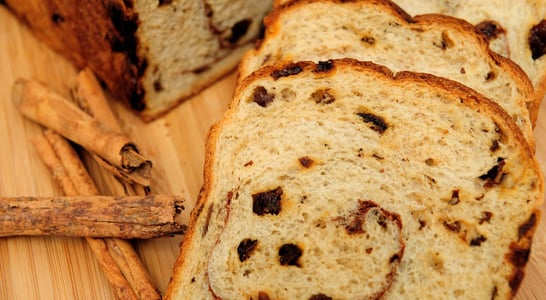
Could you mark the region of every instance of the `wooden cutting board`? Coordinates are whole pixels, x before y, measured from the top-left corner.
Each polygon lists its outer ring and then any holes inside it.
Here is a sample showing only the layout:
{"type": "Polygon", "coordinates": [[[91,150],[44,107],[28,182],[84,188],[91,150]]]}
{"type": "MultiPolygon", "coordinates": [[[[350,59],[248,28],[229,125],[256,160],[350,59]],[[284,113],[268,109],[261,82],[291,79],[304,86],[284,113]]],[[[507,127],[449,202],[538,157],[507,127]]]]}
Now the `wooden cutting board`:
{"type": "MultiPolygon", "coordinates": [[[[31,142],[32,138],[41,132],[42,128],[22,118],[11,102],[10,91],[14,80],[19,77],[34,78],[45,82],[67,96],[78,72],[71,64],[37,40],[2,7],[0,7],[0,196],[49,196],[62,194],[53,181],[47,168],[42,164],[31,142]]],[[[194,98],[184,103],[164,117],[146,125],[116,101],[111,104],[125,132],[141,147],[142,152],[154,161],[152,188],[154,193],[161,194],[182,195],[188,202],[188,206],[192,207],[202,183],[202,167],[204,159],[204,142],[208,128],[221,117],[231,97],[235,82],[235,74],[231,74],[194,98]]],[[[113,292],[84,240],[79,238],[45,237],[0,238],[0,299],[114,299],[113,292]]],[[[162,292],[166,289],[179,248],[182,236],[134,242],[136,248],[156,284],[162,292]]],[[[546,221],[543,217],[534,239],[531,257],[517,299],[546,299],[546,221]]],[[[546,164],[546,105],[543,104],[535,133],[537,138],[537,157],[544,171],[546,164]]]]}

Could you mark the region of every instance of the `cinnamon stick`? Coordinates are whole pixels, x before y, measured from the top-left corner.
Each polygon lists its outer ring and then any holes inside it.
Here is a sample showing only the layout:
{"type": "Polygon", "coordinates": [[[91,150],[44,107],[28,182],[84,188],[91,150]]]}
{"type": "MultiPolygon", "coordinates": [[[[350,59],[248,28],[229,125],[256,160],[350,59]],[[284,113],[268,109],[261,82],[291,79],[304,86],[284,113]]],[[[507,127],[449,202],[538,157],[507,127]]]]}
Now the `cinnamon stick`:
{"type": "Polygon", "coordinates": [[[185,231],[186,226],[180,223],[180,216],[184,208],[183,201],[180,197],[162,196],[135,196],[131,197],[107,196],[93,196],[89,197],[16,197],[0,199],[0,237],[15,236],[50,235],[85,237],[113,237],[127,239],[146,239],[182,233],[185,231]]]}
{"type": "MultiPolygon", "coordinates": [[[[91,238],[85,238],[96,257],[103,271],[119,299],[160,299],[161,297],[159,293],[131,245],[125,240],[110,238],[103,239],[91,238]],[[116,245],[115,249],[110,248],[112,244],[116,245]]],[[[35,138],[34,143],[42,160],[52,171],[54,179],[58,182],[67,196],[88,195],[98,195],[98,191],[77,154],[67,141],[50,130],[46,130],[44,136],[35,138]],[[56,145],[55,150],[52,144],[56,145]]]]}
{"type": "Polygon", "coordinates": [[[78,107],[88,114],[117,132],[122,132],[116,117],[110,108],[105,94],[98,80],[89,68],[85,68],[79,72],[76,78],[75,84],[72,90],[72,100],[74,100],[78,107]]]}
{"type": "Polygon", "coordinates": [[[14,84],[12,94],[13,100],[23,115],[28,118],[48,128],[53,130],[84,148],[88,151],[97,155],[104,161],[104,166],[119,174],[127,180],[136,182],[148,187],[150,183],[150,170],[153,163],[139,153],[137,146],[124,135],[99,122],[80,109],[73,103],[57,94],[42,83],[32,80],[20,78],[14,84]]]}
{"type": "MultiPolygon", "coordinates": [[[[75,85],[72,89],[72,100],[76,103],[79,108],[100,122],[117,132],[123,132],[116,117],[112,111],[108,102],[105,94],[98,80],[89,68],[85,68],[79,72],[76,80],[75,85]]],[[[93,158],[96,163],[104,169],[114,175],[114,179],[122,185],[123,189],[123,194],[128,195],[147,195],[149,192],[149,187],[138,183],[129,181],[120,174],[117,173],[116,170],[104,164],[98,156],[94,155],[93,158]]],[[[105,174],[99,171],[99,177],[110,177],[105,174]]],[[[111,189],[114,182],[105,182],[111,189]]],[[[117,190],[115,187],[113,190],[117,190]]]]}
{"type": "MultiPolygon", "coordinates": [[[[108,251],[106,243],[103,239],[85,238],[109,282],[113,288],[116,295],[119,299],[139,299],[131,286],[124,276],[113,258],[108,251]]],[[[59,157],[59,153],[54,150],[51,144],[45,136],[37,136],[33,141],[40,157],[53,173],[53,177],[67,196],[75,196],[79,194],[78,189],[72,180],[71,175],[67,171],[59,157]]],[[[61,153],[68,154],[72,157],[77,157],[77,155],[65,140],[59,139],[63,141],[58,145],[61,153]]],[[[76,175],[79,179],[88,177],[84,168],[81,173],[76,175]]],[[[56,137],[57,135],[47,129],[49,135],[56,137]]],[[[80,163],[71,170],[77,170],[81,167],[80,163]]]]}
{"type": "MultiPolygon", "coordinates": [[[[79,72],[77,77],[75,86],[72,90],[72,100],[76,102],[81,109],[100,122],[108,126],[118,132],[122,132],[121,127],[112,111],[101,86],[91,70],[87,68],[79,72]]],[[[150,298],[154,297],[154,288],[151,282],[149,274],[146,272],[142,262],[130,244],[118,239],[108,239],[107,242],[111,254],[115,259],[122,272],[139,295],[144,295],[144,298],[150,298]]],[[[116,194],[133,195],[147,195],[150,191],[149,187],[138,183],[129,181],[122,177],[103,165],[95,154],[92,160],[86,159],[87,166],[92,168],[97,177],[104,179],[103,186],[116,194]],[[93,162],[104,167],[102,168],[95,168],[93,162]],[[117,183],[121,184],[123,190],[119,192],[119,187],[117,183]],[[109,178],[114,180],[107,180],[109,178]]],[[[87,153],[83,153],[85,158],[88,158],[87,153]]]]}

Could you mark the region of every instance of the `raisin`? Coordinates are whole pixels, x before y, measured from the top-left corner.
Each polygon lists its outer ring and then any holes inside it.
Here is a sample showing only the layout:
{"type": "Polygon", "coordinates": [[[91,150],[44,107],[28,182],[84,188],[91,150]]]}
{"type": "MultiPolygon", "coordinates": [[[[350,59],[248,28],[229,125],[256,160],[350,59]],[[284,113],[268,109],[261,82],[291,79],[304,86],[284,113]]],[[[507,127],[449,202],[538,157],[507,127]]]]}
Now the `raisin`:
{"type": "Polygon", "coordinates": [[[500,149],[500,144],[498,140],[494,140],[492,143],[491,148],[490,146],[490,151],[493,152],[494,152],[500,149]]]}
{"type": "Polygon", "coordinates": [[[535,60],[543,56],[546,52],[546,20],[542,20],[539,24],[536,25],[531,29],[528,41],[532,54],[532,58],[535,60]]]}
{"type": "Polygon", "coordinates": [[[471,246],[479,246],[488,239],[485,236],[481,235],[480,235],[477,237],[472,239],[470,243],[471,246]]]}
{"type": "Polygon", "coordinates": [[[321,72],[326,72],[330,71],[333,67],[334,65],[332,60],[327,60],[329,61],[319,61],[314,71],[312,71],[317,73],[321,72]]]}
{"type": "Polygon", "coordinates": [[[65,21],[65,18],[61,15],[57,13],[53,13],[51,17],[52,22],[56,25],[58,25],[65,21]]]}
{"type": "Polygon", "coordinates": [[[279,70],[274,70],[270,75],[276,80],[282,77],[286,77],[288,76],[295,75],[303,71],[303,69],[300,65],[296,64],[291,64],[284,68],[279,70]]]}
{"type": "Polygon", "coordinates": [[[272,190],[260,193],[254,194],[252,195],[253,201],[253,212],[258,215],[262,216],[267,213],[274,215],[279,215],[281,208],[281,197],[283,193],[281,186],[276,188],[272,190]]]}
{"type": "Polygon", "coordinates": [[[384,160],[384,157],[379,154],[375,153],[371,155],[373,156],[371,157],[373,157],[378,160],[384,160]]]}
{"type": "Polygon", "coordinates": [[[249,239],[247,238],[240,242],[239,247],[238,245],[237,250],[238,256],[240,261],[243,262],[249,258],[255,249],[257,245],[258,241],[256,240],[249,239]]]}
{"type": "Polygon", "coordinates": [[[488,170],[486,174],[479,176],[479,179],[484,180],[487,182],[483,186],[488,188],[501,183],[505,174],[502,170],[505,164],[505,160],[502,158],[498,158],[497,161],[497,165],[496,165],[489,170],[488,170]]]}
{"type": "Polygon", "coordinates": [[[311,300],[333,300],[333,298],[328,296],[321,293],[313,295],[308,299],[311,300]]]}
{"type": "Polygon", "coordinates": [[[361,41],[370,45],[376,44],[375,43],[376,41],[374,37],[366,36],[365,36],[361,38],[361,41]]]}
{"type": "Polygon", "coordinates": [[[534,228],[536,224],[537,218],[537,217],[535,213],[533,213],[530,217],[528,221],[523,224],[518,228],[519,238],[521,238],[524,236],[534,228]]]}
{"type": "Polygon", "coordinates": [[[371,125],[371,129],[381,134],[383,133],[387,130],[388,126],[384,119],[382,117],[375,115],[371,113],[357,113],[358,116],[366,123],[370,123],[371,125]]]}
{"type": "Polygon", "coordinates": [[[401,257],[397,254],[395,254],[389,259],[389,263],[393,263],[399,260],[400,258],[401,257]]]}
{"type": "Polygon", "coordinates": [[[452,193],[451,199],[447,202],[451,205],[455,205],[459,203],[460,201],[459,194],[459,190],[453,190],[452,193]]]}
{"type": "Polygon", "coordinates": [[[479,223],[480,225],[486,222],[488,222],[489,223],[493,215],[493,213],[492,212],[484,211],[483,213],[482,211],[482,216],[479,221],[479,223]]]}
{"type": "Polygon", "coordinates": [[[267,293],[263,291],[259,291],[258,296],[258,300],[270,300],[270,298],[268,294],[267,293]]]}
{"type": "Polygon", "coordinates": [[[160,80],[158,79],[153,82],[153,87],[156,92],[159,92],[163,90],[164,89],[162,85],[160,80]]]}
{"type": "Polygon", "coordinates": [[[446,32],[442,32],[441,36],[441,40],[438,44],[438,42],[433,42],[434,46],[435,46],[443,50],[445,50],[453,46],[453,42],[447,34],[446,32]]]}
{"type": "Polygon", "coordinates": [[[300,267],[298,260],[304,252],[296,245],[294,244],[283,244],[285,245],[281,246],[278,252],[280,264],[283,265],[289,265],[296,266],[300,267]]]}
{"type": "Polygon", "coordinates": [[[329,93],[329,89],[321,89],[316,91],[311,94],[311,98],[318,104],[330,104],[334,102],[335,101],[335,97],[331,94],[329,93]]]}
{"type": "Polygon", "coordinates": [[[250,166],[254,165],[253,164],[253,160],[251,160],[247,162],[244,164],[245,167],[250,166]]]}
{"type": "Polygon", "coordinates": [[[307,156],[305,156],[298,159],[301,165],[306,168],[310,168],[314,162],[312,159],[307,156]]]}
{"type": "Polygon", "coordinates": [[[448,230],[453,231],[459,233],[461,229],[461,225],[459,221],[457,221],[450,223],[446,221],[444,221],[443,224],[448,230]]]}
{"type": "Polygon", "coordinates": [[[262,86],[257,86],[254,90],[252,97],[254,102],[261,106],[261,107],[265,107],[270,104],[274,100],[274,96],[273,94],[269,94],[266,89],[262,86]]]}
{"type": "Polygon", "coordinates": [[[246,34],[252,22],[250,19],[244,19],[240,21],[239,21],[232,26],[231,30],[231,34],[228,39],[228,43],[235,44],[242,37],[246,34]]]}
{"type": "Polygon", "coordinates": [[[159,0],[158,7],[160,7],[164,5],[168,5],[172,3],[172,0],[159,0]]]}
{"type": "Polygon", "coordinates": [[[482,35],[486,40],[486,41],[490,41],[496,38],[501,34],[505,34],[505,30],[496,22],[491,20],[488,20],[481,22],[475,26],[476,28],[482,35]]]}

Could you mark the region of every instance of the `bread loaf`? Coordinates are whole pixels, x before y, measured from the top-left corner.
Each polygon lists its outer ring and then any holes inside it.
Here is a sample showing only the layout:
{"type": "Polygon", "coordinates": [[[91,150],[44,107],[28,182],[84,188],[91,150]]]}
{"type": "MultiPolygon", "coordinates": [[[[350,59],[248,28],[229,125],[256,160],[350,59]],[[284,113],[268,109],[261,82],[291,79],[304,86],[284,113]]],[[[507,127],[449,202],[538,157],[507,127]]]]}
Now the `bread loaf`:
{"type": "Polygon", "coordinates": [[[168,111],[181,101],[195,94],[235,68],[243,53],[258,35],[262,24],[262,18],[271,6],[271,0],[243,1],[209,0],[205,1],[185,0],[181,1],[145,0],[125,1],[119,0],[97,1],[79,1],[75,3],[59,0],[46,1],[38,0],[20,1],[8,0],[4,3],[38,36],[50,46],[69,58],[79,67],[89,66],[116,97],[124,101],[146,120],[154,119],[168,111]]]}
{"type": "Polygon", "coordinates": [[[344,59],[318,63],[304,62],[263,67],[241,82],[223,119],[211,129],[208,139],[203,188],[191,217],[190,230],[184,240],[165,299],[378,299],[507,299],[515,294],[523,275],[544,191],[542,174],[520,130],[501,107],[471,89],[452,81],[426,74],[407,72],[393,73],[384,67],[367,62],[344,59]]]}
{"type": "Polygon", "coordinates": [[[536,102],[530,113],[534,123],[538,116],[539,106],[546,92],[546,0],[521,0],[517,1],[505,0],[492,0],[484,1],[462,0],[393,0],[409,13],[413,15],[429,13],[442,13],[464,19],[475,25],[489,41],[492,49],[516,62],[527,74],[534,85],[536,102]]]}
{"type": "Polygon", "coordinates": [[[316,61],[348,57],[382,64],[396,71],[405,70],[429,73],[461,82],[500,104],[514,119],[531,145],[534,145],[532,124],[527,106],[534,107],[534,101],[532,84],[524,73],[516,64],[491,51],[486,43],[472,25],[452,17],[437,15],[420,16],[412,18],[393,3],[387,0],[362,0],[358,1],[320,0],[291,1],[287,6],[276,9],[265,18],[266,28],[264,39],[255,50],[248,52],[243,59],[239,69],[240,77],[243,78],[261,66],[281,61],[292,61],[309,60],[316,61]]]}

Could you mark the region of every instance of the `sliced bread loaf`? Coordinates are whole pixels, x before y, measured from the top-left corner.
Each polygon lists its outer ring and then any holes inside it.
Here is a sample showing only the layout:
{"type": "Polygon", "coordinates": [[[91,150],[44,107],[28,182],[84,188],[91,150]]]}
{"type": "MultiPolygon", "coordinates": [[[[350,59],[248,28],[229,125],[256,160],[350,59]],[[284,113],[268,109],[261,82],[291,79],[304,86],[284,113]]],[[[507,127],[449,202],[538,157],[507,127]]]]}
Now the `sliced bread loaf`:
{"type": "Polygon", "coordinates": [[[183,100],[195,94],[235,68],[241,57],[259,35],[263,17],[270,8],[271,0],[246,1],[210,0],[199,1],[193,0],[169,1],[145,0],[125,1],[119,0],[70,2],[59,0],[42,1],[38,0],[21,1],[7,0],[2,2],[39,37],[51,47],[73,61],[78,68],[88,66],[109,89],[115,97],[125,102],[146,120],[151,120],[167,112],[183,100]]]}
{"type": "Polygon", "coordinates": [[[442,13],[464,19],[475,25],[479,31],[483,33],[489,41],[492,49],[501,54],[511,59],[522,67],[534,85],[536,102],[530,113],[534,123],[538,115],[539,106],[546,92],[546,0],[521,0],[517,1],[507,0],[490,0],[486,1],[460,0],[393,0],[409,13],[413,15],[429,13],[442,13]]]}
{"type": "Polygon", "coordinates": [[[527,106],[533,107],[533,89],[530,81],[519,67],[508,59],[502,57],[491,51],[486,43],[472,25],[461,20],[446,16],[437,15],[419,16],[413,19],[393,3],[387,0],[366,1],[312,0],[291,1],[289,5],[276,9],[265,18],[266,27],[265,38],[256,49],[248,52],[244,57],[239,68],[240,78],[243,78],[261,66],[275,63],[279,61],[291,61],[310,60],[315,61],[346,57],[373,62],[384,65],[395,71],[405,70],[429,73],[461,82],[500,104],[514,119],[532,146],[534,142],[531,118],[527,106]]]}
{"type": "Polygon", "coordinates": [[[262,68],[242,81],[223,120],[212,128],[208,137],[204,186],[192,215],[189,231],[184,240],[165,299],[377,299],[507,299],[514,295],[523,276],[533,233],[539,218],[539,205],[543,198],[543,179],[530,147],[513,121],[500,106],[463,85],[432,75],[408,72],[392,73],[384,67],[367,62],[345,59],[317,63],[304,62],[262,68]]]}

